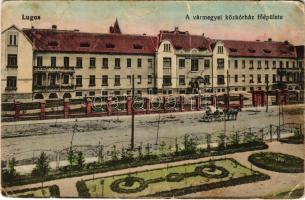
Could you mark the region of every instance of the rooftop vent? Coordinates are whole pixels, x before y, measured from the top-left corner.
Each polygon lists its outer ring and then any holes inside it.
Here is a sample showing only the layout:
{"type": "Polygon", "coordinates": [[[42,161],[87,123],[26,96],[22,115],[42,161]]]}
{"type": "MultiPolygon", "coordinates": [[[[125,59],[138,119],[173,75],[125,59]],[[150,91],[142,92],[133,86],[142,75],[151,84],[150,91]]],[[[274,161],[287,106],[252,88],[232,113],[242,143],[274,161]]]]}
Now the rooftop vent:
{"type": "Polygon", "coordinates": [[[52,25],[52,30],[57,30],[57,25],[52,25]]]}
{"type": "Polygon", "coordinates": [[[106,48],[114,48],[115,46],[115,45],[111,43],[107,43],[106,46],[106,48]]]}
{"type": "Polygon", "coordinates": [[[143,47],[142,46],[138,44],[134,44],[133,47],[135,49],[142,49],[143,47]]]}
{"type": "Polygon", "coordinates": [[[75,29],[72,31],[76,32],[79,32],[79,29],[75,29]]]}
{"type": "Polygon", "coordinates": [[[80,47],[90,47],[90,43],[88,42],[80,42],[80,47]]]}
{"type": "Polygon", "coordinates": [[[268,42],[271,42],[272,40],[272,38],[268,38],[268,42]]]}
{"type": "Polygon", "coordinates": [[[288,41],[286,40],[285,39],[284,44],[288,45],[288,41]]]}
{"type": "Polygon", "coordinates": [[[55,47],[58,46],[58,42],[56,41],[49,41],[48,43],[48,47],[49,46],[55,47]]]}

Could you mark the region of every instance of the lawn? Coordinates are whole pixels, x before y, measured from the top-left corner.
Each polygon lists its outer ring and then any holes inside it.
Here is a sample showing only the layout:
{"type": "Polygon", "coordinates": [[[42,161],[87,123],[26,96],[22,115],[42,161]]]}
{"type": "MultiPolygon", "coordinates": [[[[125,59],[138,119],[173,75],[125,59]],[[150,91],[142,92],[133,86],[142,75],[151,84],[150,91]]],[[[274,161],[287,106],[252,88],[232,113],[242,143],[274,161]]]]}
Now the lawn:
{"type": "Polygon", "coordinates": [[[204,162],[193,164],[184,165],[160,169],[121,175],[99,179],[85,181],[85,184],[89,192],[90,197],[130,198],[150,196],[153,197],[164,197],[180,195],[214,188],[240,184],[247,182],[252,182],[269,178],[269,177],[256,171],[252,171],[248,168],[241,165],[233,159],[220,159],[213,162],[204,162]],[[210,166],[215,166],[215,169],[214,169],[210,166]]]}

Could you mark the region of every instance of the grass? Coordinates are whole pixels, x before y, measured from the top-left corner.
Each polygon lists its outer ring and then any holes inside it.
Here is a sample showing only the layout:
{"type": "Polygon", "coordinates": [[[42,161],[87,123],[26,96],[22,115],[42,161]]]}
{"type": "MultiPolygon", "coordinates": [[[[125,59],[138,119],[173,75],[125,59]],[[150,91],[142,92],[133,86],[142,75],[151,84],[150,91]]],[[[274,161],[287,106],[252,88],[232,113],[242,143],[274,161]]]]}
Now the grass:
{"type": "MultiPolygon", "coordinates": [[[[258,172],[251,171],[251,170],[239,164],[232,159],[224,159],[215,161],[215,165],[220,166],[226,168],[229,172],[229,176],[225,178],[219,179],[214,178],[210,179],[205,177],[199,176],[193,176],[185,178],[181,181],[177,182],[171,182],[163,181],[155,183],[149,183],[147,188],[139,192],[133,193],[118,193],[111,190],[110,186],[115,180],[127,177],[129,175],[127,174],[110,177],[103,178],[104,182],[104,187],[100,183],[101,179],[89,180],[85,182],[88,189],[91,197],[97,197],[130,198],[140,197],[145,196],[152,195],[158,192],[166,191],[176,189],[182,189],[186,187],[202,185],[202,184],[220,182],[247,176],[251,176],[253,174],[258,174],[258,172]]],[[[202,163],[191,164],[172,167],[141,172],[129,174],[132,176],[134,176],[148,180],[163,177],[171,173],[189,173],[194,172],[196,167],[203,164],[207,164],[207,162],[202,163]]],[[[133,188],[138,187],[137,183],[132,185],[133,188]]]]}
{"type": "Polygon", "coordinates": [[[300,188],[290,191],[292,190],[290,190],[286,191],[273,194],[268,195],[263,198],[272,199],[292,199],[301,198],[304,194],[304,187],[300,188]]]}
{"type": "Polygon", "coordinates": [[[44,189],[38,188],[31,190],[23,192],[18,193],[18,192],[13,194],[12,196],[23,197],[51,197],[50,192],[48,187],[46,188],[42,188],[44,189]]]}

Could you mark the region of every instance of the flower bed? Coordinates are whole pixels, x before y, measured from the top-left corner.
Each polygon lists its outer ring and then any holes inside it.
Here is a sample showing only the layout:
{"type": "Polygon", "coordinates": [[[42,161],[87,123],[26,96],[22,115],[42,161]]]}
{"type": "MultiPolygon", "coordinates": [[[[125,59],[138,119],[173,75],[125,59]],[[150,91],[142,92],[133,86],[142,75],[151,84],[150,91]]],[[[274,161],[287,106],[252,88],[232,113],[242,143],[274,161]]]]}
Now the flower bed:
{"type": "Polygon", "coordinates": [[[249,156],[248,160],[253,164],[261,168],[273,171],[285,173],[303,173],[304,171],[304,160],[300,158],[291,155],[279,153],[269,152],[258,152],[260,153],[255,153],[249,156]]]}

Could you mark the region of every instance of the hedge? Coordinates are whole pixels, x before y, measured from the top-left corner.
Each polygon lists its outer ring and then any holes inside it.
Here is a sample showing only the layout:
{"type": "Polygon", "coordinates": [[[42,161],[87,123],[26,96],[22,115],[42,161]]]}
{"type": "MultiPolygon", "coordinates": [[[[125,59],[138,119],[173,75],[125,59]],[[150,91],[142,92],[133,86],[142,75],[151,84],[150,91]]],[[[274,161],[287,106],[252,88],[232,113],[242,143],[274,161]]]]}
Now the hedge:
{"type": "Polygon", "coordinates": [[[53,185],[49,187],[50,195],[51,197],[55,197],[56,198],[60,197],[60,193],[59,188],[57,185],[53,185]]]}
{"type": "Polygon", "coordinates": [[[248,157],[248,161],[255,165],[256,166],[267,170],[285,173],[303,173],[304,171],[304,160],[295,156],[290,155],[286,154],[270,152],[258,152],[260,153],[255,153],[251,155],[248,157]],[[278,159],[280,158],[281,160],[278,159]]]}
{"type": "MultiPolygon", "coordinates": [[[[230,149],[226,149],[222,151],[218,151],[212,148],[210,152],[203,152],[196,154],[185,155],[173,154],[167,157],[153,157],[153,159],[148,159],[145,157],[140,160],[136,159],[132,162],[117,162],[115,163],[111,161],[104,162],[103,165],[93,164],[95,163],[88,163],[95,169],[89,169],[81,171],[66,171],[68,170],[61,171],[57,171],[53,174],[48,175],[45,181],[48,181],[56,179],[72,177],[86,175],[96,173],[111,171],[141,166],[145,165],[149,165],[179,161],[184,160],[196,159],[204,157],[213,156],[224,155],[229,153],[233,153],[264,149],[268,148],[268,144],[263,143],[258,146],[252,146],[240,148],[230,149]]],[[[29,184],[38,182],[42,181],[38,178],[30,175],[21,175],[16,177],[13,181],[9,182],[8,180],[3,180],[2,184],[7,187],[8,186],[29,184]]],[[[66,168],[64,167],[59,169],[66,168]]]]}

